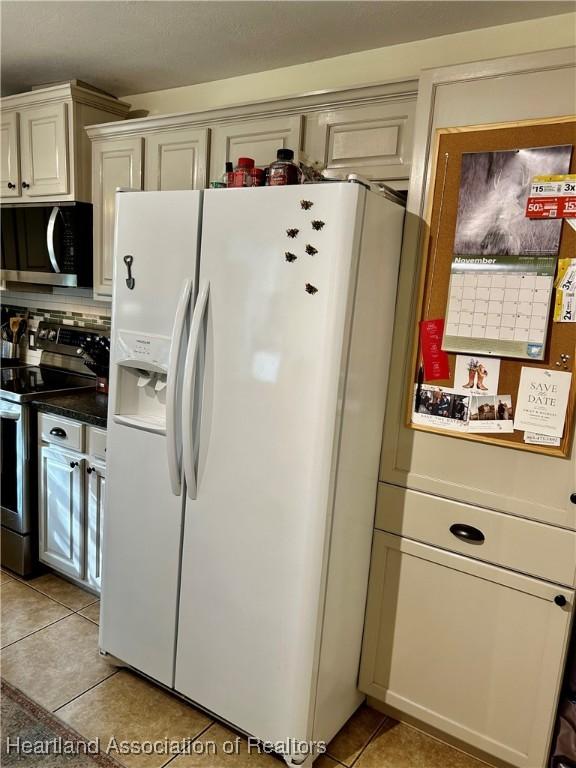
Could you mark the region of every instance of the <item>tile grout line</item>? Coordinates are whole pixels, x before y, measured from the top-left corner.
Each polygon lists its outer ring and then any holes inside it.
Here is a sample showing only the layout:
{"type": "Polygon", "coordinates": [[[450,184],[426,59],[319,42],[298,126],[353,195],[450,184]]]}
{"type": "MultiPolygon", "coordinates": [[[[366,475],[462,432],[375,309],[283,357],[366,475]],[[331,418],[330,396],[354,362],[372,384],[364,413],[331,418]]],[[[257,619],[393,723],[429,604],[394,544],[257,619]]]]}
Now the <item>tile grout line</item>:
{"type": "Polygon", "coordinates": [[[385,715],[384,715],[382,720],[372,733],[356,757],[351,764],[350,768],[353,768],[360,759],[369,746],[374,740],[382,729],[387,720],[392,719],[385,715]]]}
{"type": "MultiPolygon", "coordinates": [[[[45,597],[77,614],[80,610],[84,610],[100,600],[100,597],[94,596],[94,600],[81,608],[75,609],[62,602],[51,595],[44,592],[30,583],[20,579],[11,576],[7,574],[11,580],[22,585],[30,588],[35,592],[44,596],[45,597]]],[[[65,583],[77,588],[77,589],[81,589],[81,587],[76,587],[76,585],[63,579],[61,580],[66,582],[65,583]]]]}
{"type": "MultiPolygon", "coordinates": [[[[209,730],[212,726],[216,724],[216,720],[211,720],[208,725],[203,728],[192,740],[191,738],[191,744],[195,742],[209,730]]],[[[180,754],[176,754],[169,758],[167,762],[162,764],[159,768],[165,768],[178,757],[180,757],[180,754]]]]}
{"type": "Polygon", "coordinates": [[[46,629],[68,618],[74,614],[71,610],[67,615],[60,618],[21,637],[19,639],[5,645],[0,648],[0,653],[6,649],[25,639],[46,629]]]}
{"type": "MultiPolygon", "coordinates": [[[[79,613],[79,611],[84,610],[89,606],[76,610],[76,611],[61,603],[56,603],[69,610],[68,614],[29,633],[24,635],[16,640],[6,644],[0,648],[0,653],[6,649],[25,639],[46,629],[74,615],[78,616],[82,619],[88,621],[98,627],[100,624],[79,613]]],[[[99,602],[97,600],[93,602],[99,602]]],[[[93,606],[93,603],[89,604],[93,606]]]]}
{"type": "Polygon", "coordinates": [[[118,673],[121,670],[117,668],[104,678],[86,689],[55,709],[51,710],[52,714],[56,714],[60,710],[73,702],[90,691],[94,689],[118,673]]]}
{"type": "MultiPolygon", "coordinates": [[[[99,600],[101,598],[95,598],[95,600],[85,606],[78,609],[75,609],[67,605],[59,600],[48,594],[42,591],[33,585],[23,581],[19,582],[28,587],[34,591],[46,597],[76,613],[80,610],[83,610],[99,600]]],[[[67,584],[71,584],[71,582],[66,582],[67,584]]],[[[78,589],[82,589],[79,586],[78,589]]]]}

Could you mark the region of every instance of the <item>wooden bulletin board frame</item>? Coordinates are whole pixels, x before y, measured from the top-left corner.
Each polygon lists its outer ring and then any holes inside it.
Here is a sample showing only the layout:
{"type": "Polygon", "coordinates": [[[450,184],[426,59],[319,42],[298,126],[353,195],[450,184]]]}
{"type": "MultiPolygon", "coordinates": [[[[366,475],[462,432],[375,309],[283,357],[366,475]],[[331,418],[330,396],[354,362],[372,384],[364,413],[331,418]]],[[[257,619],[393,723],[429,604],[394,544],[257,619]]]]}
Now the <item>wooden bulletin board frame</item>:
{"type": "MultiPolygon", "coordinates": [[[[489,152],[565,144],[573,145],[570,173],[576,173],[576,115],[547,119],[440,129],[436,131],[432,153],[434,160],[426,220],[429,225],[429,234],[424,244],[421,260],[416,313],[417,320],[444,318],[445,314],[454,246],[460,179],[461,155],[466,152],[489,152]]],[[[420,364],[419,321],[415,325],[411,364],[408,369],[407,427],[466,440],[565,458],[570,455],[574,429],[576,390],[576,323],[554,323],[552,319],[554,297],[552,300],[545,355],[542,361],[501,357],[499,394],[511,395],[514,415],[521,368],[525,366],[555,370],[565,370],[556,366],[561,354],[570,355],[568,370],[573,373],[563,436],[559,447],[523,443],[524,432],[485,434],[458,432],[412,422],[413,394],[420,364]]],[[[558,258],[576,258],[576,231],[563,221],[558,258]]],[[[449,379],[431,382],[434,386],[453,387],[455,354],[449,354],[451,375],[449,379]]]]}

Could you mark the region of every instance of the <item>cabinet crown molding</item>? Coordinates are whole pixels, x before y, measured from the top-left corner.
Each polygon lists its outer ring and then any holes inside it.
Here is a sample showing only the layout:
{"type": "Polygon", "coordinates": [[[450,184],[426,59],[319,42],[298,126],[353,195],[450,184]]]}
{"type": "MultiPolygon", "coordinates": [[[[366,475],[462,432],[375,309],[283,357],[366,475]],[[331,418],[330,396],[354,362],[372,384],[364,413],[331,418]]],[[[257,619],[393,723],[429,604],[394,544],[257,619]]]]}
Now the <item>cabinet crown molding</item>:
{"type": "Polygon", "coordinates": [[[125,118],[130,110],[130,104],[97,91],[70,83],[61,84],[4,97],[0,101],[2,111],[8,111],[40,106],[56,102],[67,100],[104,110],[108,112],[125,118]]]}
{"type": "Polygon", "coordinates": [[[114,137],[137,135],[181,128],[209,126],[216,123],[221,125],[241,119],[254,120],[261,118],[314,112],[339,107],[367,105],[389,101],[414,101],[417,95],[418,85],[417,79],[398,82],[344,89],[320,91],[279,99],[247,102],[231,106],[194,111],[130,119],[120,122],[106,123],[85,128],[92,141],[114,137]]]}

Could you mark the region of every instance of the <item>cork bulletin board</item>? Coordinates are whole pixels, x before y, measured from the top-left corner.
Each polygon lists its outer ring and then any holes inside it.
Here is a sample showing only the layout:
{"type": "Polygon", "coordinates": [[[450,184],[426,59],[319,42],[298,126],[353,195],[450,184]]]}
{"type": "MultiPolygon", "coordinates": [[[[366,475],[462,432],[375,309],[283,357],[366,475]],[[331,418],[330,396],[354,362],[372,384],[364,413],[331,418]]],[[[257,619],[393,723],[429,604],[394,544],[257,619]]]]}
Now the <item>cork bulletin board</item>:
{"type": "MultiPolygon", "coordinates": [[[[422,260],[416,320],[424,320],[445,318],[455,241],[462,160],[463,153],[480,152],[491,152],[563,145],[573,145],[569,173],[576,173],[576,116],[543,121],[449,129],[439,129],[436,134],[435,165],[432,178],[433,192],[428,216],[429,234],[422,260]]],[[[571,388],[561,446],[536,445],[524,443],[524,432],[516,430],[510,433],[479,433],[457,432],[428,425],[412,423],[413,397],[408,397],[407,426],[413,429],[438,433],[453,437],[566,458],[570,453],[574,428],[574,409],[576,393],[576,323],[553,322],[553,306],[549,318],[543,361],[501,357],[498,393],[511,395],[514,415],[522,366],[563,370],[556,365],[563,355],[568,355],[568,371],[572,372],[571,388]]],[[[576,231],[564,221],[561,228],[558,258],[576,258],[576,231]]],[[[410,393],[414,391],[421,362],[418,322],[416,324],[408,386],[410,393]]],[[[449,354],[450,378],[433,382],[434,386],[450,388],[454,387],[454,373],[456,354],[449,354]]]]}

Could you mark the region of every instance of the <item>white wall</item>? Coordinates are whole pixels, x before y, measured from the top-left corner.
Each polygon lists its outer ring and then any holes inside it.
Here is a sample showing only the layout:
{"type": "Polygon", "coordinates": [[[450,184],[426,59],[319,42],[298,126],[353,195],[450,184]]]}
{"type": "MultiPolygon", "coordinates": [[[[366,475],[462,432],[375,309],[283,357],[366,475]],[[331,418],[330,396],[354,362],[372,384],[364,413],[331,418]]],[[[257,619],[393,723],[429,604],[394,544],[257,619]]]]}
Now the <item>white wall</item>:
{"type": "Polygon", "coordinates": [[[246,102],[296,95],[309,92],[412,79],[416,78],[422,69],[576,45],[576,13],[571,13],[396,45],[218,81],[123,97],[136,110],[148,110],[150,114],[165,114],[214,108],[246,102]]]}

